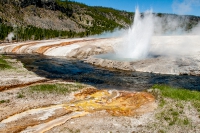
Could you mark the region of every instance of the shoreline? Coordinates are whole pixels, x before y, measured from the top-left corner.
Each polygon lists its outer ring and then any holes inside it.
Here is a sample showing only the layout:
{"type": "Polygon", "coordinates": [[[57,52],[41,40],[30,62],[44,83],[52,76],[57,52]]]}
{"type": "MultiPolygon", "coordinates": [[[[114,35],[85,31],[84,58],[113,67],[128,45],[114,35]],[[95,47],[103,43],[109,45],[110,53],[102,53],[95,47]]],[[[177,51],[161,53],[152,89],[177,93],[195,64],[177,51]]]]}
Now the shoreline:
{"type": "MultiPolygon", "coordinates": [[[[51,80],[46,82],[20,87],[16,89],[9,89],[5,91],[1,91],[0,108],[1,112],[0,113],[1,118],[0,121],[0,131],[8,132],[13,131],[20,131],[24,132],[33,131],[40,131],[37,129],[43,129],[47,132],[65,132],[74,131],[86,133],[90,131],[115,132],[141,132],[139,131],[148,132],[157,132],[164,131],[169,132],[173,131],[178,132],[183,131],[182,128],[185,132],[196,132],[200,131],[200,125],[196,124],[200,122],[198,118],[198,112],[190,102],[172,99],[161,96],[161,95],[158,89],[148,89],[147,92],[138,93],[144,95],[150,94],[156,97],[155,102],[140,106],[140,108],[136,111],[140,115],[132,116],[114,116],[109,114],[105,109],[93,111],[94,108],[89,108],[92,106],[83,104],[86,99],[82,103],[75,105],[74,102],[88,96],[88,94],[94,94],[96,100],[103,95],[102,103],[106,95],[104,94],[112,94],[107,98],[114,98],[119,95],[119,92],[126,96],[126,95],[130,98],[134,96],[137,92],[128,91],[106,90],[97,90],[92,86],[84,84],[55,80],[51,80]],[[73,92],[60,94],[60,92],[54,92],[51,87],[55,87],[58,85],[65,86],[72,90],[73,92]],[[70,111],[76,110],[76,105],[86,109],[93,110],[89,113],[85,112],[77,112],[73,113],[70,111]],[[51,86],[48,91],[39,90],[40,86],[51,86]],[[177,114],[173,115],[175,112],[183,112],[177,114]],[[177,121],[176,115],[180,116],[177,121]],[[68,104],[72,100],[72,104],[68,104]],[[28,117],[24,115],[28,113],[28,117]],[[14,126],[18,124],[18,128],[14,126]],[[66,110],[67,108],[72,110],[66,110]],[[164,119],[169,117],[169,119],[164,119]],[[35,123],[34,125],[30,123],[35,123]],[[95,94],[96,92],[100,93],[95,94]]],[[[15,71],[11,73],[12,69],[4,71],[5,75],[7,71],[10,79],[17,79],[16,75],[24,75],[24,73],[32,75],[28,70],[24,69],[22,64],[14,59],[7,59],[12,65],[23,71],[15,71]],[[10,76],[15,73],[16,73],[14,77],[10,76]]],[[[93,107],[99,107],[93,105],[94,103],[91,101],[93,107]]],[[[112,107],[110,107],[111,111],[112,107]]]]}

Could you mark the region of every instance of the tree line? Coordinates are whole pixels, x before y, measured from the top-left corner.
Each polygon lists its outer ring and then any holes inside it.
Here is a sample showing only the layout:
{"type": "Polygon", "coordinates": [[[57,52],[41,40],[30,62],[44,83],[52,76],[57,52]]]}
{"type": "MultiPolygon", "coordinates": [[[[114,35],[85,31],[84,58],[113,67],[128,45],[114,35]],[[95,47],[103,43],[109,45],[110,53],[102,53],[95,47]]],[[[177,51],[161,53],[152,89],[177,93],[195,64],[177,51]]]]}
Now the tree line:
{"type": "Polygon", "coordinates": [[[89,29],[84,32],[79,32],[79,33],[69,30],[71,31],[63,31],[48,29],[44,29],[32,26],[28,26],[22,27],[24,26],[18,26],[14,27],[8,26],[2,23],[0,23],[0,40],[5,40],[8,35],[8,34],[12,32],[14,35],[14,36],[13,40],[18,41],[35,40],[40,40],[56,38],[68,38],[81,37],[88,36],[92,34],[96,34],[96,32],[89,31],[89,29]]]}
{"type": "MultiPolygon", "coordinates": [[[[122,15],[117,13],[118,11],[113,9],[100,7],[91,7],[84,4],[69,0],[57,0],[45,1],[37,0],[21,1],[9,0],[11,1],[5,0],[4,0],[0,2],[1,3],[14,4],[14,7],[18,7],[23,8],[30,5],[34,5],[37,7],[41,8],[45,8],[48,10],[56,10],[60,11],[64,14],[62,15],[67,15],[70,19],[74,20],[78,25],[84,29],[86,30],[82,32],[71,31],[73,30],[66,31],[40,28],[32,25],[25,25],[15,24],[18,26],[11,26],[11,24],[4,18],[0,19],[0,40],[5,40],[9,33],[12,31],[15,37],[13,39],[17,41],[34,40],[39,40],[55,38],[65,38],[82,37],[99,34],[106,31],[111,31],[115,29],[116,28],[123,28],[123,26],[115,21],[115,19],[120,20],[124,19],[123,20],[127,19],[126,21],[130,20],[128,19],[122,15]],[[93,26],[89,26],[79,23],[79,22],[72,14],[72,13],[79,14],[81,18],[82,13],[83,9],[85,14],[90,16],[93,18],[92,25],[93,26]],[[107,14],[110,14],[111,12],[112,14],[107,17],[107,14]]],[[[90,20],[85,20],[88,21],[90,20]]]]}

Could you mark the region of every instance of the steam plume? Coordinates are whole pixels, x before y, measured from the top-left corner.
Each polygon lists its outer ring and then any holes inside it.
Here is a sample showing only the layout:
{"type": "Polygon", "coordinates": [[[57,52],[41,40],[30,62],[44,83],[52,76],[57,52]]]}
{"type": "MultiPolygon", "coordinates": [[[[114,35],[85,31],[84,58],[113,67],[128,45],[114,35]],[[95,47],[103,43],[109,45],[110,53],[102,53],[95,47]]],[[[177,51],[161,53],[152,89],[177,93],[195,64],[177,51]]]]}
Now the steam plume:
{"type": "Polygon", "coordinates": [[[12,42],[12,40],[14,37],[14,35],[12,31],[11,34],[10,32],[6,38],[6,40],[9,40],[7,41],[12,42]]]}
{"type": "Polygon", "coordinates": [[[200,6],[200,0],[184,0],[181,2],[180,0],[178,1],[179,0],[174,0],[174,1],[172,5],[173,12],[179,14],[179,15],[183,15],[192,11],[192,8],[195,6],[200,6]]]}
{"type": "Polygon", "coordinates": [[[146,11],[148,12],[144,13],[144,17],[142,18],[138,8],[137,7],[135,14],[134,21],[133,25],[129,28],[128,33],[124,38],[122,43],[115,48],[115,51],[116,55],[122,58],[125,58],[140,59],[146,58],[148,54],[150,39],[151,41],[151,36],[153,35],[154,27],[153,16],[152,11],[146,11]]]}

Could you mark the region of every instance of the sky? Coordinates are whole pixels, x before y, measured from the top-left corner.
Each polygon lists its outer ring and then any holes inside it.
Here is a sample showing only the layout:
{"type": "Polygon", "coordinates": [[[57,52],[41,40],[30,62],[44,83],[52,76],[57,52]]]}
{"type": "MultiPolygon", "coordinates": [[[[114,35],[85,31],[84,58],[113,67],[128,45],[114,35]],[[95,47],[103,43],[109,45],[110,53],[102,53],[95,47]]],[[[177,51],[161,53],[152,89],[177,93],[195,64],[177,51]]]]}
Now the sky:
{"type": "Polygon", "coordinates": [[[134,12],[135,8],[136,7],[138,6],[140,10],[140,12],[144,12],[147,10],[148,10],[152,9],[154,13],[166,13],[184,15],[191,15],[200,16],[200,0],[73,0],[75,1],[83,3],[90,6],[98,6],[111,7],[115,9],[123,10],[131,12],[134,12]]]}

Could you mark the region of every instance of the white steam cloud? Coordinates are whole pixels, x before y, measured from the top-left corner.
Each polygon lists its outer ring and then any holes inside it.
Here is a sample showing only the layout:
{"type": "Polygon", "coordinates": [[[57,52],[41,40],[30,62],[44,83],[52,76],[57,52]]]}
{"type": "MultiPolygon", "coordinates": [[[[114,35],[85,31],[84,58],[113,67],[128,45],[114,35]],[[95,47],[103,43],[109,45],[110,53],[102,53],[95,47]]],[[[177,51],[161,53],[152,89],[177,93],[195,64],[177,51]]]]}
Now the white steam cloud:
{"type": "Polygon", "coordinates": [[[9,40],[7,41],[12,42],[12,40],[14,37],[14,33],[12,31],[11,34],[10,32],[6,38],[6,40],[9,40]]]}
{"type": "Polygon", "coordinates": [[[190,13],[191,12],[193,7],[196,6],[200,6],[200,0],[181,0],[183,1],[178,0],[174,0],[172,6],[173,12],[179,14],[179,15],[183,15],[187,13],[190,13]]]}
{"type": "Polygon", "coordinates": [[[106,38],[119,37],[123,36],[127,31],[126,29],[117,29],[119,28],[116,29],[112,31],[108,31],[104,32],[99,35],[94,35],[88,37],[97,38],[106,38]]]}
{"type": "Polygon", "coordinates": [[[154,21],[154,25],[156,25],[156,28],[154,30],[154,34],[157,35],[183,35],[188,33],[190,31],[187,31],[187,24],[189,21],[189,19],[188,18],[184,16],[172,15],[167,15],[160,17],[159,17],[155,15],[154,15],[153,19],[154,21]]]}
{"type": "Polygon", "coordinates": [[[200,23],[198,23],[191,31],[189,34],[192,35],[200,35],[200,23]]]}
{"type": "Polygon", "coordinates": [[[128,34],[124,37],[123,42],[115,47],[115,51],[116,55],[122,58],[127,58],[136,59],[142,59],[147,57],[148,55],[149,47],[149,43],[153,34],[154,28],[153,16],[152,11],[149,11],[145,12],[143,17],[141,17],[141,15],[138,8],[137,8],[135,13],[134,22],[132,26],[128,29],[128,34]]]}
{"type": "Polygon", "coordinates": [[[105,33],[99,37],[105,36],[103,37],[119,37],[121,34],[122,41],[115,45],[113,47],[115,54],[108,54],[109,58],[117,59],[122,60],[138,60],[143,59],[154,56],[176,56],[193,54],[198,52],[200,48],[200,22],[198,25],[196,18],[192,18],[192,21],[190,16],[184,16],[167,14],[161,15],[163,14],[153,14],[151,10],[144,13],[140,14],[138,9],[136,9],[133,25],[125,31],[117,30],[113,33],[105,33]],[[193,28],[191,30],[190,27],[192,23],[193,28]]]}

